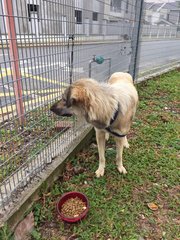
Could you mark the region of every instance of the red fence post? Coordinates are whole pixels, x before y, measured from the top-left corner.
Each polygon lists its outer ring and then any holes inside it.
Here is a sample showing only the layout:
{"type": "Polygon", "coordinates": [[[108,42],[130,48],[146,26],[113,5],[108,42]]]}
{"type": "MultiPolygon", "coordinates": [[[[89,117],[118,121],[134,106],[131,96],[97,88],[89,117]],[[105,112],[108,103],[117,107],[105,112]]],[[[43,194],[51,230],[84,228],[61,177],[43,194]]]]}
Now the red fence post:
{"type": "Polygon", "coordinates": [[[17,41],[16,37],[15,24],[13,12],[12,0],[4,0],[4,8],[6,16],[6,22],[8,35],[9,45],[10,57],[12,70],[13,80],[13,84],[15,96],[17,112],[18,118],[20,122],[21,125],[24,124],[24,108],[22,96],[22,87],[20,70],[19,63],[18,52],[17,41]]]}

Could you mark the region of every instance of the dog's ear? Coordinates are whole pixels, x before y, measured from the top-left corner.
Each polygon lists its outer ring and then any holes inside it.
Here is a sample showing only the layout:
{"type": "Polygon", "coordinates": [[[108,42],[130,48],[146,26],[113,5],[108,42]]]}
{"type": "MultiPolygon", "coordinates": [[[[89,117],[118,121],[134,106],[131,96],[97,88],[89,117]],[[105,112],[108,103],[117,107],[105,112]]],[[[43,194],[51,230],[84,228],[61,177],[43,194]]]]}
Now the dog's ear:
{"type": "Polygon", "coordinates": [[[69,86],[65,91],[63,95],[64,97],[64,99],[66,103],[66,107],[68,107],[68,108],[72,106],[73,101],[71,99],[71,86],[69,86]]]}
{"type": "Polygon", "coordinates": [[[89,101],[87,96],[86,89],[82,86],[71,86],[66,92],[67,100],[66,105],[67,103],[67,107],[75,106],[80,107],[82,107],[86,109],[87,111],[89,106],[89,101]]]}
{"type": "Polygon", "coordinates": [[[77,103],[79,99],[79,93],[78,95],[76,89],[75,89],[71,86],[70,86],[65,90],[66,102],[66,106],[69,107],[76,105],[77,105],[77,103]]]}
{"type": "Polygon", "coordinates": [[[66,106],[69,107],[76,105],[78,100],[78,96],[75,96],[73,93],[73,89],[71,86],[65,91],[66,101],[66,106]]]}

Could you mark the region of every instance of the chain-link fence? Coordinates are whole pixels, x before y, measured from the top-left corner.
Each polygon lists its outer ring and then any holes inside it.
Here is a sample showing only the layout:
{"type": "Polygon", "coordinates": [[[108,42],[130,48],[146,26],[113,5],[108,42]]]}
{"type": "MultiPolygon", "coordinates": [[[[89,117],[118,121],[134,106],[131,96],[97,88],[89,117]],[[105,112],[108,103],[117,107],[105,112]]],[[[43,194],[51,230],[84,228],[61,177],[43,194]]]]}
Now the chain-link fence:
{"type": "MultiPolygon", "coordinates": [[[[174,14],[177,19],[175,23],[169,20],[162,25],[160,14],[155,14],[153,19],[148,21],[145,16],[156,10],[150,8],[141,0],[94,0],[90,1],[76,0],[0,0],[0,94],[0,208],[5,209],[17,195],[21,191],[41,172],[50,164],[57,155],[64,154],[74,140],[79,137],[79,132],[85,129],[87,125],[78,125],[76,119],[56,117],[50,113],[49,106],[59,98],[66,87],[78,78],[91,76],[99,81],[106,81],[113,72],[120,71],[129,71],[137,80],[138,70],[142,73],[156,67],[179,62],[180,43],[179,38],[179,18],[174,14]]],[[[179,12],[178,4],[173,11],[179,12]]],[[[171,3],[174,9],[176,3],[171,3]]]]}

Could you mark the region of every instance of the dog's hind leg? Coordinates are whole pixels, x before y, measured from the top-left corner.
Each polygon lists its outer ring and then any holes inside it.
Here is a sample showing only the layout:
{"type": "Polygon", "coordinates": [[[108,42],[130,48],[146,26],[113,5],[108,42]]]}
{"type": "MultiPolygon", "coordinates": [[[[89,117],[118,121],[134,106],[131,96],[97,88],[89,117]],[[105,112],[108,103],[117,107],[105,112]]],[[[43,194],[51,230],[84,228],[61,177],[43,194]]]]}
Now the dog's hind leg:
{"type": "Polygon", "coordinates": [[[104,175],[105,163],[105,132],[97,129],[95,129],[96,131],[96,138],[98,147],[99,157],[99,166],[96,172],[96,176],[99,177],[104,175]]]}
{"type": "Polygon", "coordinates": [[[110,140],[109,139],[109,132],[108,134],[106,131],[105,136],[106,141],[110,140]]]}
{"type": "Polygon", "coordinates": [[[122,157],[123,153],[124,141],[126,141],[127,139],[125,140],[125,137],[121,138],[115,138],[116,142],[116,152],[117,150],[116,158],[116,162],[118,169],[119,172],[125,174],[127,173],[126,169],[124,168],[123,163],[122,157]]]}

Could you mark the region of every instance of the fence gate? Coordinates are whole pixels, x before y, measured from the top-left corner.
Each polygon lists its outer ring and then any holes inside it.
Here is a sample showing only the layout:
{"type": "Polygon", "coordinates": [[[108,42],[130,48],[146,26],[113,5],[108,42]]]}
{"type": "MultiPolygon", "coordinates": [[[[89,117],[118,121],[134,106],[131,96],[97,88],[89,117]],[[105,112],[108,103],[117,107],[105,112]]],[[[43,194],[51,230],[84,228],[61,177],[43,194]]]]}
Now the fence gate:
{"type": "Polygon", "coordinates": [[[41,172],[46,170],[46,166],[52,163],[56,156],[65,154],[71,145],[88,126],[78,124],[75,118],[69,119],[55,116],[49,111],[50,105],[60,98],[63,91],[69,84],[79,78],[89,76],[89,65],[93,58],[102,59],[91,63],[91,77],[101,82],[106,81],[111,73],[118,71],[130,71],[135,77],[136,64],[138,53],[138,42],[140,30],[140,24],[142,9],[142,1],[125,0],[121,1],[99,0],[86,1],[62,0],[0,0],[0,116],[0,214],[4,214],[4,210],[9,210],[13,201],[17,201],[28,188],[28,184],[33,182],[35,178],[41,176],[41,172]]]}

